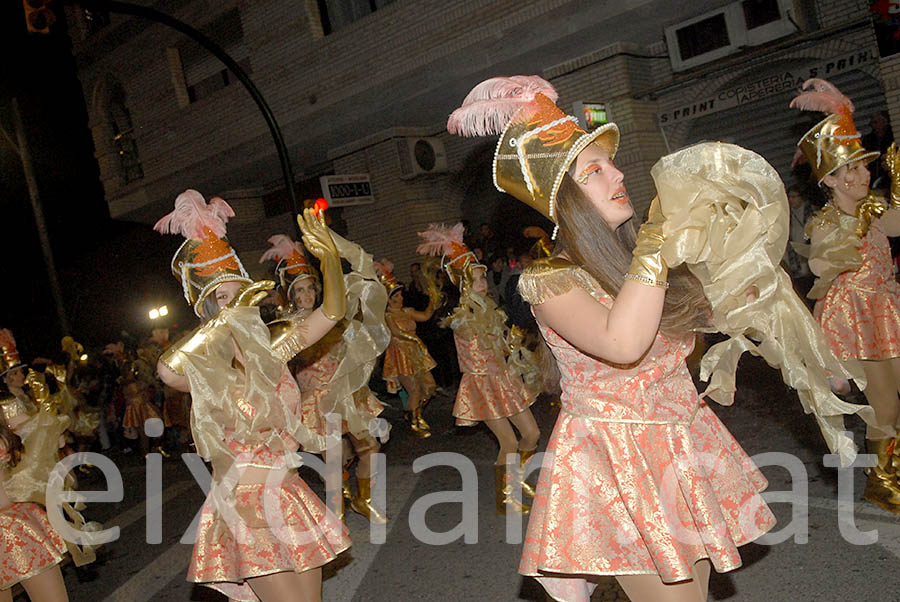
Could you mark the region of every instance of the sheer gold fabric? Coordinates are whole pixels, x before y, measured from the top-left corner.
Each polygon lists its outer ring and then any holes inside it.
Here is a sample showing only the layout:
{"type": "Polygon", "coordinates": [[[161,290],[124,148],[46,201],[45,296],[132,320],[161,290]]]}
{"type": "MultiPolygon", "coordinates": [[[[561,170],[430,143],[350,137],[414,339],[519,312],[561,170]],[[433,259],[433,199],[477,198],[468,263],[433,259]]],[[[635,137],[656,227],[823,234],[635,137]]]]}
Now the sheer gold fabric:
{"type": "Polygon", "coordinates": [[[665,217],[663,255],[670,268],[685,263],[700,280],[713,309],[711,329],[730,336],[728,340],[710,347],[701,362],[701,377],[710,383],[703,394],[724,405],[732,404],[735,390],[735,373],[740,356],[746,351],[764,358],[770,365],[780,369],[786,383],[796,389],[805,411],[814,415],[830,450],[847,465],[856,455],[852,440],[844,434],[843,415],[856,414],[871,424],[875,418],[869,406],[846,403],[834,395],[829,388],[827,373],[853,378],[864,387],[861,367],[855,362],[840,363],[831,353],[823,334],[802,300],[795,294],[789,277],[779,265],[788,236],[788,208],[784,187],[776,171],[761,156],[735,145],[719,143],[700,143],[664,157],[651,170],[665,217]],[[758,293],[755,300],[746,294],[753,286],[758,293]]]}

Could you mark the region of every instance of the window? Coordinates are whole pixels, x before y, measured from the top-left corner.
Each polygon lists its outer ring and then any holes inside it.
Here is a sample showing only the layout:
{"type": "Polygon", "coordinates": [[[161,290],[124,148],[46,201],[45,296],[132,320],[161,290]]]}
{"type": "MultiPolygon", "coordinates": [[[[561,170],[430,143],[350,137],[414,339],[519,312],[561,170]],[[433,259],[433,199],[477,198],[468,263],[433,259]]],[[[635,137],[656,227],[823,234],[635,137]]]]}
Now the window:
{"type": "Polygon", "coordinates": [[[124,89],[117,83],[111,87],[108,108],[108,117],[111,127],[114,145],[119,159],[119,174],[123,185],[143,178],[144,173],[139,159],[137,147],[134,137],[134,129],[129,111],[127,107],[124,89]]]}
{"type": "Polygon", "coordinates": [[[344,27],[355,21],[364,17],[391,3],[395,0],[317,0],[317,4],[322,27],[323,34],[327,35],[344,27]]]}

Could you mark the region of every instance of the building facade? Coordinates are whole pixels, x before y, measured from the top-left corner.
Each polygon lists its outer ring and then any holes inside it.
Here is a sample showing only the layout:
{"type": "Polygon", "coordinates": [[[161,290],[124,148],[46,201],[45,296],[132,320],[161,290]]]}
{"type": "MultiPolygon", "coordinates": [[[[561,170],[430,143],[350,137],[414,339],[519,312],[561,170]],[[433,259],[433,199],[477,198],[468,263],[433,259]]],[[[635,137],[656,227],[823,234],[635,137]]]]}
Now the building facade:
{"type": "MultiPolygon", "coordinates": [[[[339,211],[340,228],[376,256],[393,259],[402,280],[415,257],[416,233],[432,222],[467,218],[474,227],[485,221],[501,228],[543,223],[540,215],[493,189],[489,177],[494,140],[457,138],[446,133],[446,119],[475,83],[499,74],[540,74],[559,90],[559,105],[570,113],[586,106],[618,123],[623,136],[617,161],[639,213],[654,195],[650,168],[665,153],[701,140],[726,140],[758,151],[788,180],[795,143],[816,117],[786,108],[801,82],[812,75],[830,79],[857,103],[856,122],[863,134],[873,113],[887,110],[892,122],[900,116],[900,58],[880,34],[888,25],[869,0],[699,0],[685,4],[662,0],[529,0],[158,0],[149,4],[193,26],[221,45],[245,70],[264,95],[283,131],[301,199],[320,196],[319,176],[351,174],[368,175],[372,203],[347,205],[339,211]]],[[[141,19],[118,15],[87,17],[71,8],[68,16],[107,201],[113,218],[151,222],[170,210],[173,198],[188,186],[227,199],[238,213],[228,233],[249,266],[265,248],[268,235],[294,230],[273,140],[249,94],[214,57],[177,31],[141,19]]]]}

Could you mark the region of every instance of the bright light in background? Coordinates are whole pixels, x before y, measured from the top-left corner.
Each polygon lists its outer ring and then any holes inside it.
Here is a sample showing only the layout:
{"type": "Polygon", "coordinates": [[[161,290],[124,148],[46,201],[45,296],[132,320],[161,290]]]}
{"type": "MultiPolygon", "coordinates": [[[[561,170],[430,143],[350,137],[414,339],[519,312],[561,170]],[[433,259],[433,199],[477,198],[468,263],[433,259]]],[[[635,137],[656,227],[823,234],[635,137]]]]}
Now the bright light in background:
{"type": "Polygon", "coordinates": [[[88,360],[88,355],[86,354],[82,354],[79,359],[83,362],[88,360]]]}
{"type": "Polygon", "coordinates": [[[168,309],[167,305],[162,305],[162,306],[150,309],[148,313],[150,320],[154,320],[168,315],[168,309]]]}

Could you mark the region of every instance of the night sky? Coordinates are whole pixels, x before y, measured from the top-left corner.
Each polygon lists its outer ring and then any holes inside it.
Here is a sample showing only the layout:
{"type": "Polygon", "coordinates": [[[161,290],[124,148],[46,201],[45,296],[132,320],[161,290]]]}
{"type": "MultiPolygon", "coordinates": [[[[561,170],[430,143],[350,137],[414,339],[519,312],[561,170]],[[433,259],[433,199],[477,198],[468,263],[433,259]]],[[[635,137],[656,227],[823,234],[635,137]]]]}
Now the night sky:
{"type": "MultiPolygon", "coordinates": [[[[75,73],[75,65],[60,6],[55,6],[59,16],[52,35],[27,34],[21,0],[4,0],[0,9],[0,38],[3,48],[0,87],[0,126],[15,139],[10,102],[16,96],[23,115],[47,225],[72,335],[90,349],[119,339],[123,329],[136,339],[148,336],[151,326],[146,312],[153,303],[166,302],[173,311],[172,321],[184,320],[183,326],[192,327],[177,284],[169,271],[169,259],[179,241],[156,234],[146,225],[111,220],[100,183],[82,90],[75,73]]],[[[62,331],[58,321],[20,159],[4,137],[0,136],[0,201],[3,209],[2,228],[5,250],[0,274],[5,285],[0,303],[0,328],[11,328],[24,359],[57,354],[62,331]]]]}

